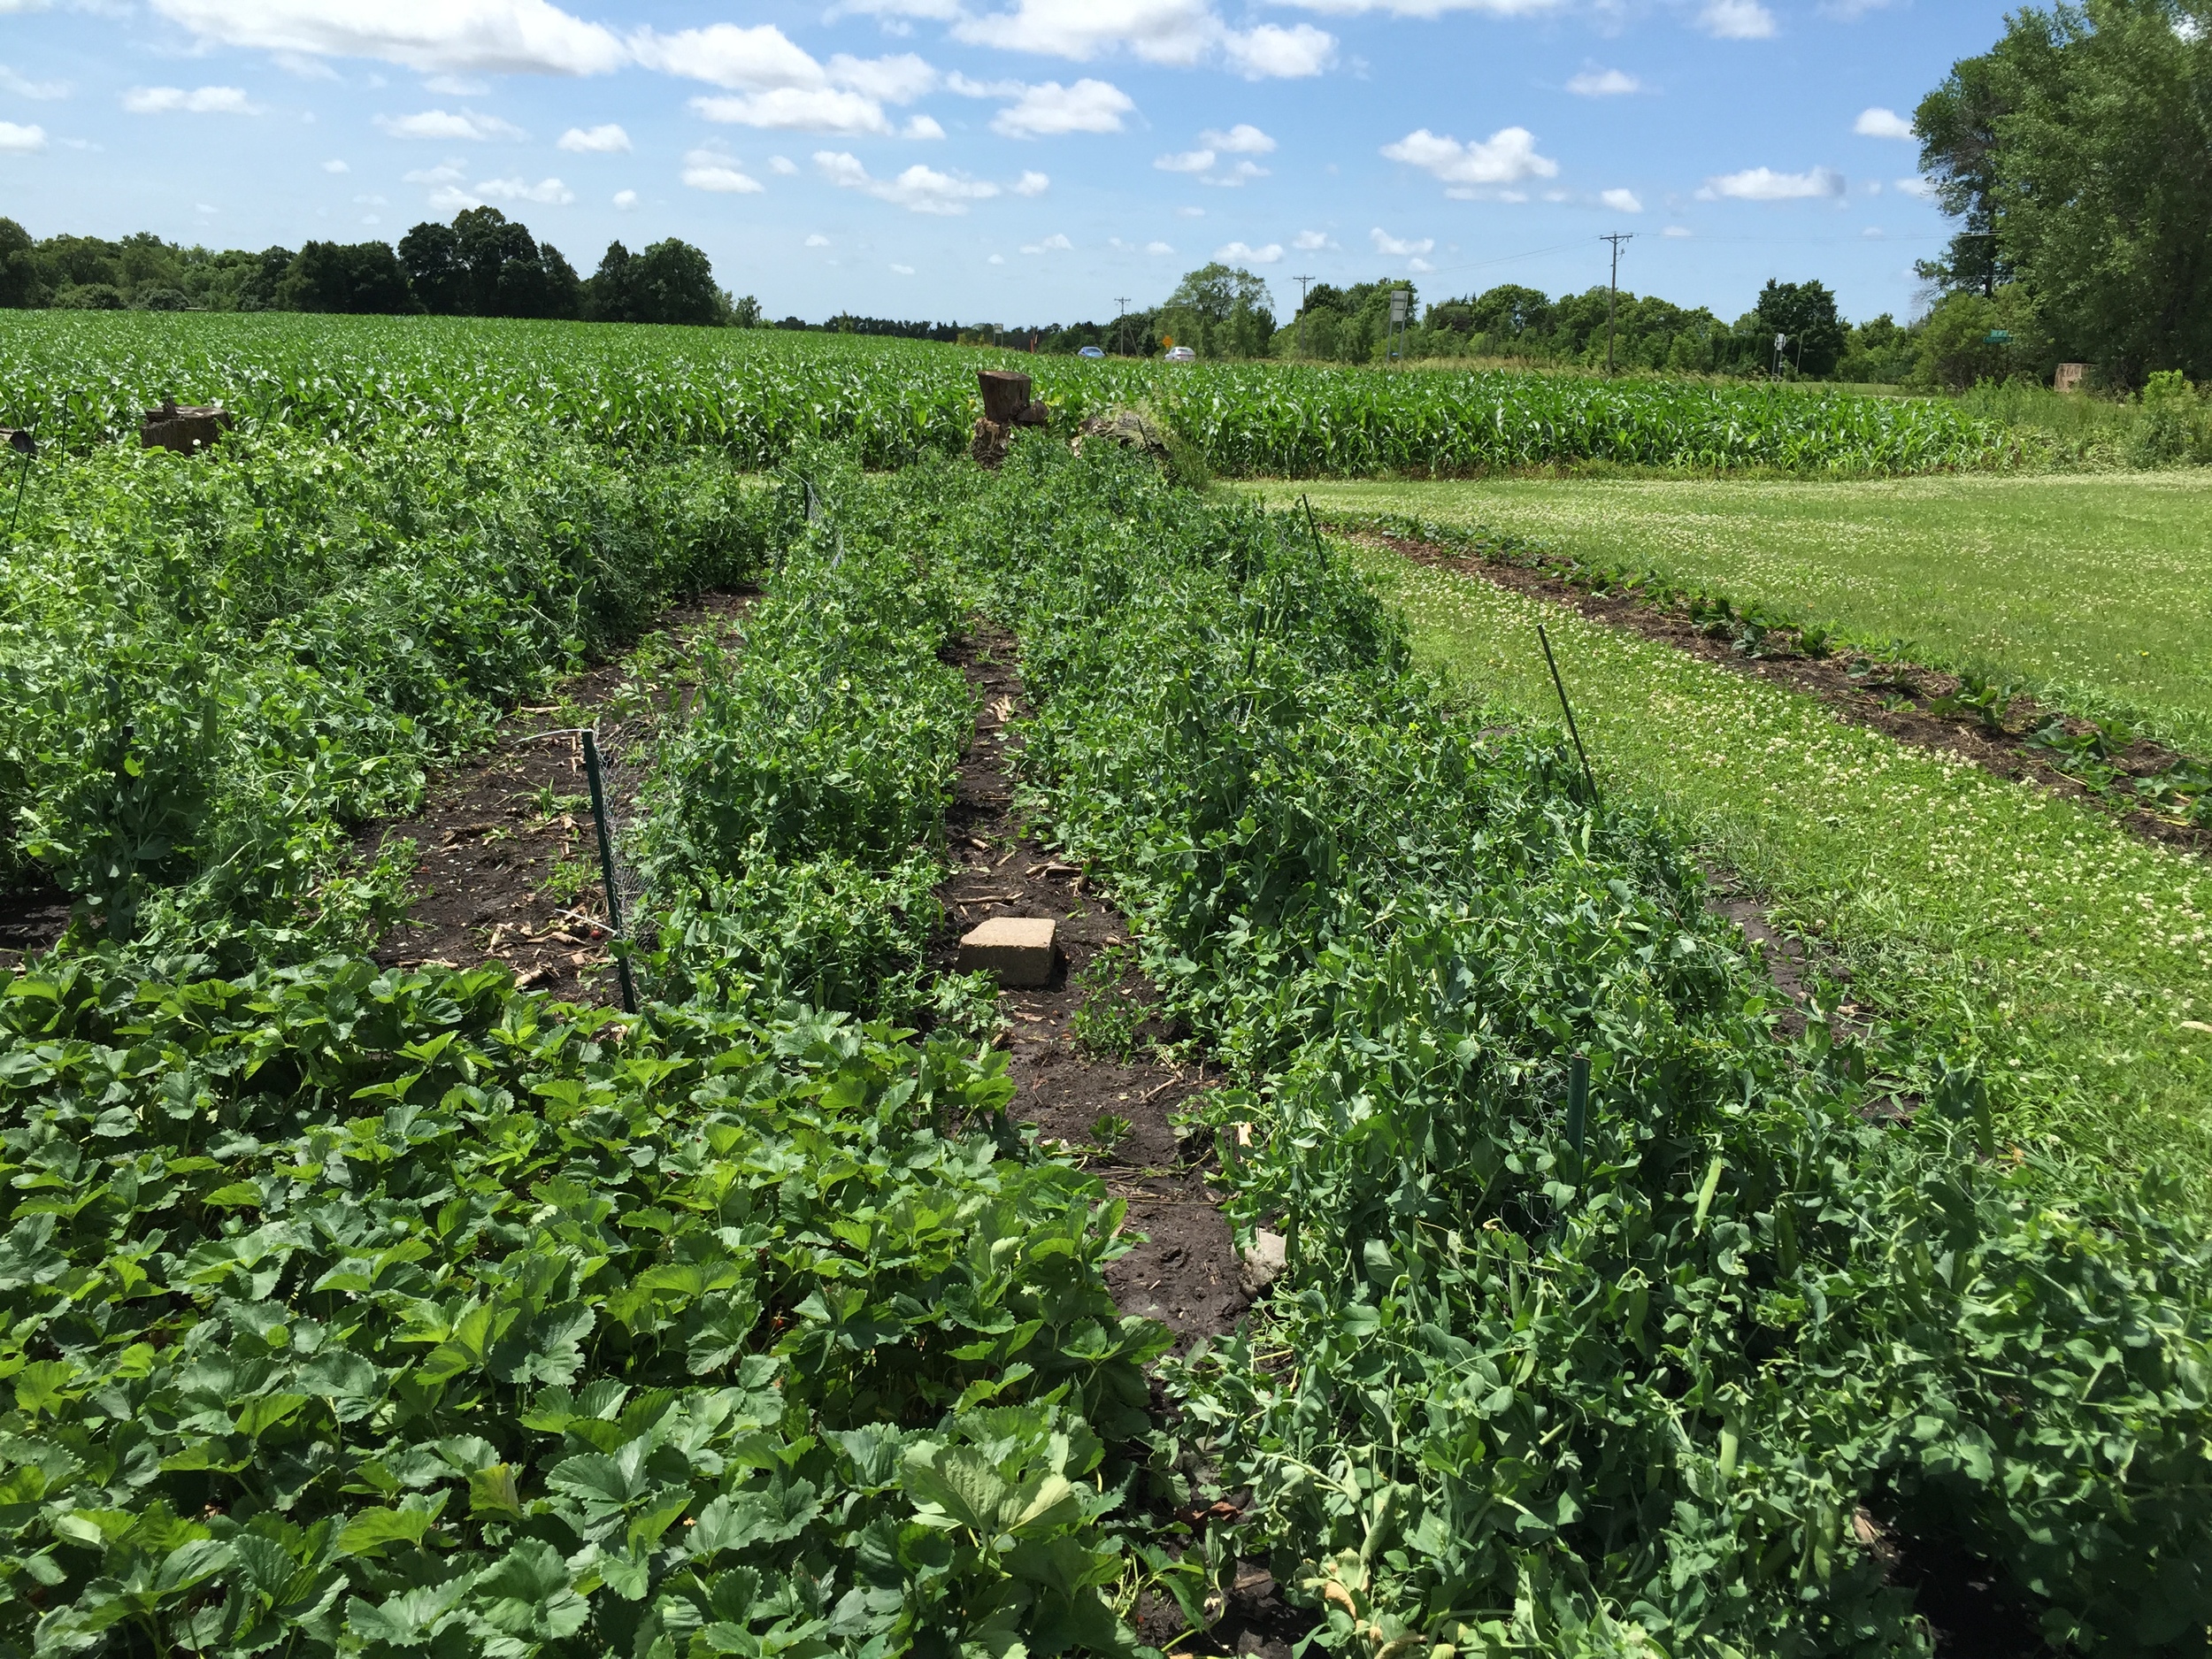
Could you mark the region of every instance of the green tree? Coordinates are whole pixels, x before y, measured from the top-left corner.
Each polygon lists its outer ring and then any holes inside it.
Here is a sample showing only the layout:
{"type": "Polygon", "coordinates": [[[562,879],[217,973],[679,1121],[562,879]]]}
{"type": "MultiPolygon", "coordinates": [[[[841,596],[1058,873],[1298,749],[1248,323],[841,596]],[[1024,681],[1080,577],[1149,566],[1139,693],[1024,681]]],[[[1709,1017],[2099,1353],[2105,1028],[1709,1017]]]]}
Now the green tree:
{"type": "Polygon", "coordinates": [[[1917,107],[1914,126],[1922,145],[1920,165],[1944,211],[1962,223],[1941,258],[1916,265],[1922,279],[1946,291],[1976,291],[1988,298],[2010,275],[1996,234],[1998,123],[2009,111],[2005,70],[1992,57],[1961,60],[1917,107]]]}
{"type": "Polygon", "coordinates": [[[0,307],[19,309],[40,304],[44,289],[35,257],[34,241],[23,227],[12,219],[0,218],[0,307]]]}
{"type": "Polygon", "coordinates": [[[1270,292],[1264,280],[1248,270],[1215,261],[1187,274],[1161,309],[1159,326],[1179,343],[1191,346],[1202,357],[1265,356],[1275,330],[1270,292]]]}
{"type": "Polygon", "coordinates": [[[729,305],[713,280],[710,261],[702,250],[677,239],[664,239],[634,255],[618,241],[610,244],[595,275],[586,286],[583,314],[598,321],[712,325],[726,320],[729,305]]]}
{"type": "Polygon", "coordinates": [[[377,314],[403,314],[418,310],[405,270],[389,244],[376,241],[348,245],[312,240],[303,246],[275,292],[278,309],[313,312],[377,314]]]}
{"type": "Polygon", "coordinates": [[[2001,294],[2006,275],[2017,277],[2063,353],[2097,362],[2108,381],[2136,386],[2158,369],[2178,369],[2199,380],[2212,374],[2212,4],[2204,0],[2086,0],[2015,12],[1992,51],[1957,65],[1922,111],[1939,197],[1993,246],[1986,295],[2001,294]],[[1947,99],[1961,111],[1951,128],[1936,123],[1947,99]]]}
{"type": "Polygon", "coordinates": [[[1834,370],[1847,343],[1847,331],[1832,291],[1816,280],[1789,284],[1769,280],[1753,312],[1766,331],[1787,336],[1782,359],[1808,378],[1824,379],[1834,370]]]}
{"type": "Polygon", "coordinates": [[[401,238],[397,255],[407,271],[413,294],[427,311],[442,315],[466,314],[469,304],[468,273],[462,257],[460,241],[451,227],[433,222],[419,223],[401,238]]]}

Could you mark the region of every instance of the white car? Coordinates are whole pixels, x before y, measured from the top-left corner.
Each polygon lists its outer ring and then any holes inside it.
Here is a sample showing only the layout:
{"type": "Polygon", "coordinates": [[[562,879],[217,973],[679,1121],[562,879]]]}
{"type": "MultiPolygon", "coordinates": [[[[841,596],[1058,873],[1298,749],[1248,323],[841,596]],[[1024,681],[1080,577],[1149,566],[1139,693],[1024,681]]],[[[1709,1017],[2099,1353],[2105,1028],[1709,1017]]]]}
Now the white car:
{"type": "Polygon", "coordinates": [[[1194,349],[1187,346],[1175,346],[1169,349],[1164,354],[1164,361],[1174,363],[1187,363],[1197,361],[1197,355],[1194,349]]]}

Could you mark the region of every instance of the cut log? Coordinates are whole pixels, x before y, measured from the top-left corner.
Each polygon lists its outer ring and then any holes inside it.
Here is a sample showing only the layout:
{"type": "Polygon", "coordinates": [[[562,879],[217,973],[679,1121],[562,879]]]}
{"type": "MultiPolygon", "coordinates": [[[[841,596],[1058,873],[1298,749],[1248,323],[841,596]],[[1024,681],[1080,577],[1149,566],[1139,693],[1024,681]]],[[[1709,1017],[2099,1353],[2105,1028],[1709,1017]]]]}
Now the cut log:
{"type": "Polygon", "coordinates": [[[1030,376],[1012,371],[980,370],[978,376],[984,404],[985,419],[1000,425],[1018,424],[1032,401],[1030,376]]]}
{"type": "Polygon", "coordinates": [[[201,406],[179,405],[170,397],[158,408],[143,411],[141,441],[143,448],[161,448],[188,456],[211,446],[234,423],[231,412],[217,405],[201,406]]]}

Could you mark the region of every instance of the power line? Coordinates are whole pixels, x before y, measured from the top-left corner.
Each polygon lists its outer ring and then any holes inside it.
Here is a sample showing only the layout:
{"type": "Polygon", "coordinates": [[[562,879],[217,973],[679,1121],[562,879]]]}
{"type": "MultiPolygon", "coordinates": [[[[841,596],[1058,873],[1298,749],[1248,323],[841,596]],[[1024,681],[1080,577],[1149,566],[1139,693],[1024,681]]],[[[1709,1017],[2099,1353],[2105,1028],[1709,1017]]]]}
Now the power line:
{"type": "Polygon", "coordinates": [[[1618,265],[1622,245],[1633,238],[1633,233],[1612,233],[1601,236],[1611,245],[1611,273],[1609,291],[1607,373],[1610,376],[1615,371],[1615,319],[1617,311],[1618,265]]]}

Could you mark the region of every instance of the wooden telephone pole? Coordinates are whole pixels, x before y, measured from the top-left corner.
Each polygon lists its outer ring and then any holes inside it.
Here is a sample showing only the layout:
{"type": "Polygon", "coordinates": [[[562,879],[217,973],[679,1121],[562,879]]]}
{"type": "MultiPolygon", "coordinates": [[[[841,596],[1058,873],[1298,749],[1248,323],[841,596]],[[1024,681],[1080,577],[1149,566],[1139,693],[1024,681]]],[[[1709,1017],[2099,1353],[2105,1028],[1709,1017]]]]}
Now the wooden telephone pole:
{"type": "Polygon", "coordinates": [[[1316,279],[1309,275],[1299,275],[1290,279],[1299,282],[1301,288],[1301,303],[1295,327],[1294,351],[1296,356],[1302,357],[1302,333],[1303,313],[1306,307],[1306,296],[1308,285],[1316,279]]]}
{"type": "Polygon", "coordinates": [[[1617,300],[1617,273],[1622,244],[1633,239],[1633,233],[1613,233],[1600,237],[1611,244],[1611,277],[1609,295],[1607,370],[1609,376],[1615,373],[1615,321],[1617,300]]]}

